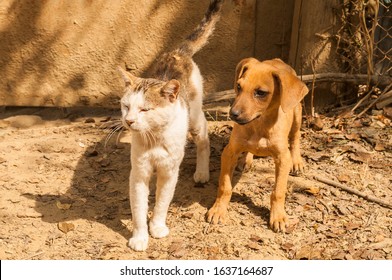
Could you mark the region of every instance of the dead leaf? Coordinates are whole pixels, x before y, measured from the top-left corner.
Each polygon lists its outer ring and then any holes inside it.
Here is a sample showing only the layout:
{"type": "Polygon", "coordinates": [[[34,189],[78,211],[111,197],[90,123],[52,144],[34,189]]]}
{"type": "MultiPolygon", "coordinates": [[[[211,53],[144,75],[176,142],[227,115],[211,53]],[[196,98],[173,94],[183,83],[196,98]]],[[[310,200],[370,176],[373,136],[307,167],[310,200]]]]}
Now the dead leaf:
{"type": "Polygon", "coordinates": [[[58,209],[65,210],[71,209],[69,208],[73,205],[72,204],[62,203],[60,201],[56,201],[56,205],[58,209]]]}
{"type": "Polygon", "coordinates": [[[303,260],[307,260],[322,259],[321,251],[319,248],[315,248],[312,246],[305,246],[300,249],[300,250],[296,252],[295,257],[296,259],[303,260]]]}
{"type": "Polygon", "coordinates": [[[351,214],[351,211],[343,204],[337,204],[339,205],[335,205],[335,206],[339,212],[340,214],[345,215],[351,214]]]}
{"type": "Polygon", "coordinates": [[[304,156],[305,157],[314,161],[317,162],[324,160],[329,160],[330,158],[331,157],[324,152],[316,152],[314,153],[305,153],[304,156]]]}
{"type": "Polygon", "coordinates": [[[360,228],[361,224],[353,222],[350,222],[346,224],[345,227],[347,231],[354,230],[360,228]]]}
{"type": "Polygon", "coordinates": [[[350,176],[349,176],[346,174],[339,174],[337,177],[338,180],[343,183],[349,182],[351,180],[350,176]]]}
{"type": "Polygon", "coordinates": [[[346,255],[343,251],[341,251],[336,253],[332,256],[333,261],[334,260],[344,260],[346,255]]]}
{"type": "Polygon", "coordinates": [[[288,224],[286,228],[286,233],[288,234],[292,233],[295,229],[299,222],[299,219],[297,218],[293,218],[291,219],[290,219],[288,224]]]}
{"type": "Polygon", "coordinates": [[[186,246],[183,241],[177,240],[179,241],[175,241],[170,245],[168,250],[171,255],[176,258],[180,258],[184,256],[187,252],[186,253],[185,246],[186,246]]]}
{"type": "Polygon", "coordinates": [[[327,129],[325,132],[329,135],[341,135],[343,138],[342,131],[338,129],[334,129],[330,128],[332,129],[327,129]]]}
{"type": "Polygon", "coordinates": [[[251,241],[247,244],[247,247],[253,250],[261,250],[262,248],[258,243],[251,241]]]}
{"type": "Polygon", "coordinates": [[[303,189],[303,191],[309,194],[315,195],[319,193],[320,192],[320,188],[315,186],[307,186],[307,187],[303,189]]]}
{"type": "Polygon", "coordinates": [[[356,133],[353,133],[349,134],[345,135],[345,136],[348,140],[352,140],[359,141],[361,138],[360,134],[356,133]]]}
{"type": "Polygon", "coordinates": [[[378,249],[389,248],[387,247],[392,248],[392,238],[386,238],[384,239],[380,242],[374,243],[369,246],[371,248],[376,250],[378,249]]]}
{"type": "Polygon", "coordinates": [[[263,239],[260,237],[256,235],[252,234],[250,237],[250,240],[257,243],[263,243],[263,239]]]}
{"type": "Polygon", "coordinates": [[[358,128],[363,127],[362,123],[360,119],[358,119],[354,120],[354,122],[350,125],[353,127],[358,128]]]}
{"type": "Polygon", "coordinates": [[[219,128],[219,129],[218,133],[221,134],[230,134],[233,128],[231,125],[225,124],[223,125],[219,128]]]}
{"type": "Polygon", "coordinates": [[[286,251],[288,251],[292,249],[292,247],[293,249],[295,245],[291,243],[285,243],[281,245],[281,248],[286,251]]]}
{"type": "Polygon", "coordinates": [[[371,125],[377,127],[381,128],[385,128],[386,127],[386,123],[385,125],[382,121],[377,121],[371,125]]]}
{"type": "Polygon", "coordinates": [[[380,143],[376,143],[375,148],[374,146],[374,150],[381,152],[379,151],[385,151],[385,149],[384,145],[380,143]]]}
{"type": "Polygon", "coordinates": [[[384,107],[383,110],[384,116],[390,119],[392,119],[392,107],[384,107]]]}
{"type": "Polygon", "coordinates": [[[321,131],[323,129],[324,125],[324,123],[320,117],[316,117],[312,120],[311,124],[311,128],[316,131],[321,131]]]}
{"type": "Polygon", "coordinates": [[[371,159],[372,155],[369,153],[357,151],[353,154],[350,154],[349,157],[352,160],[356,162],[364,163],[368,163],[371,159]]]}
{"type": "Polygon", "coordinates": [[[187,212],[187,213],[182,214],[182,218],[185,218],[192,219],[194,215],[195,214],[191,212],[187,212]]]}
{"type": "Polygon", "coordinates": [[[75,229],[75,225],[71,223],[64,222],[60,222],[59,224],[58,222],[58,229],[64,233],[67,233],[74,230],[75,229]]]}
{"type": "Polygon", "coordinates": [[[220,251],[220,247],[218,246],[211,246],[213,247],[208,247],[207,251],[208,251],[209,254],[218,254],[220,251]]]}

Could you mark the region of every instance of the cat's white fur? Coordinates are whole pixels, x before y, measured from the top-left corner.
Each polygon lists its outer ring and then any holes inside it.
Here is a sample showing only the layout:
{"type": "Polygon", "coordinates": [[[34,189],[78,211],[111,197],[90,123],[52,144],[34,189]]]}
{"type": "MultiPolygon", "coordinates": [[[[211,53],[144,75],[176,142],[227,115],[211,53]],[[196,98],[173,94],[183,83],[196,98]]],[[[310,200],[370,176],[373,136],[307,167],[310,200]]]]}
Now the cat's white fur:
{"type": "Polygon", "coordinates": [[[192,84],[194,88],[197,93],[195,99],[189,102],[190,126],[190,130],[192,134],[193,139],[197,146],[197,156],[196,171],[194,174],[194,181],[203,183],[209,181],[209,165],[210,145],[208,135],[208,129],[206,120],[203,111],[201,110],[202,106],[203,94],[203,82],[201,74],[199,69],[197,65],[193,62],[193,67],[190,79],[192,84]]]}
{"type": "Polygon", "coordinates": [[[209,157],[210,151],[207,124],[202,108],[203,83],[199,69],[192,58],[207,42],[215,27],[224,1],[220,0],[211,0],[203,19],[190,35],[175,50],[161,55],[154,64],[150,79],[142,79],[129,74],[125,70],[121,71],[126,84],[127,91],[122,99],[122,109],[124,126],[132,130],[130,189],[130,196],[133,224],[133,234],[129,241],[129,247],[140,252],[148,247],[148,229],[153,237],[160,238],[167,236],[169,232],[166,222],[167,212],[177,184],[179,168],[184,155],[184,151],[188,132],[190,132],[197,147],[196,169],[193,180],[197,183],[206,183],[209,179],[209,157]],[[154,169],[157,173],[156,200],[154,210],[148,226],[147,224],[149,184],[154,169]]]}
{"type": "Polygon", "coordinates": [[[202,79],[199,69],[194,62],[190,82],[196,94],[194,99],[188,103],[189,109],[179,98],[165,107],[155,109],[151,112],[141,112],[140,108],[144,105],[143,92],[127,92],[121,100],[123,120],[125,126],[132,122],[130,126],[132,133],[131,160],[132,167],[130,175],[129,190],[133,224],[133,233],[127,245],[137,251],[147,250],[149,237],[148,230],[153,238],[161,238],[169,235],[169,229],[166,224],[167,212],[174,193],[178,178],[179,168],[183,158],[187,135],[189,129],[197,146],[197,161],[194,176],[195,182],[206,183],[209,179],[209,143],[207,125],[202,109],[201,111],[203,90],[202,79]],[[155,169],[157,176],[155,207],[148,226],[147,226],[149,183],[155,169]],[[154,129],[152,135],[146,135],[141,132],[150,130],[151,122],[156,122],[160,124],[159,129],[154,129]],[[147,119],[148,113],[153,113],[155,117],[147,119]]]}

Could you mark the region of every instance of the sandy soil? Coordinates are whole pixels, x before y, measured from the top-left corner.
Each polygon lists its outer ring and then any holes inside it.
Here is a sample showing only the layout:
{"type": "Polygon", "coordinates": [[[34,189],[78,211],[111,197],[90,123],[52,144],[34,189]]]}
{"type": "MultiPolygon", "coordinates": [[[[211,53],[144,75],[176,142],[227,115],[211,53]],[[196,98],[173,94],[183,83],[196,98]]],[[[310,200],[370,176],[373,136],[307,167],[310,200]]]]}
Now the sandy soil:
{"type": "MultiPolygon", "coordinates": [[[[0,259],[392,259],[392,210],[334,187],[316,181],[311,176],[318,175],[338,182],[364,193],[392,203],[392,129],[389,120],[378,113],[355,121],[351,118],[322,117],[323,129],[316,130],[303,126],[302,152],[307,165],[307,172],[302,177],[290,177],[290,190],[286,202],[286,209],[291,219],[287,233],[274,233],[267,226],[269,214],[269,198],[274,182],[274,165],[270,158],[257,158],[250,171],[243,173],[236,171],[233,179],[236,183],[229,211],[230,219],[227,225],[210,225],[205,220],[206,211],[214,202],[220,165],[220,154],[229,137],[231,126],[228,121],[209,121],[211,144],[211,181],[203,186],[195,186],[192,179],[195,162],[195,145],[189,142],[175,195],[169,211],[168,222],[172,233],[165,239],[151,239],[146,252],[134,252],[126,246],[132,230],[131,215],[127,189],[130,166],[129,156],[130,150],[125,137],[118,138],[116,133],[108,140],[109,131],[105,130],[118,116],[114,110],[64,110],[32,108],[7,109],[0,116],[0,259]]],[[[155,199],[151,194],[151,205],[155,199]]]]}

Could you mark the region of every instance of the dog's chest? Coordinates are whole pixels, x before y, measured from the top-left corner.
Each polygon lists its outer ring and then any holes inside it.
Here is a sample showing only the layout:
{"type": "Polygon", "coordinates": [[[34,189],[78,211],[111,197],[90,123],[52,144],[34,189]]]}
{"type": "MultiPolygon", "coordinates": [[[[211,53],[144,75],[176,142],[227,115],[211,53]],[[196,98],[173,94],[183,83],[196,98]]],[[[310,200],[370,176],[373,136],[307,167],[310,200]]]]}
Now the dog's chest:
{"type": "Polygon", "coordinates": [[[269,144],[269,140],[267,138],[261,137],[263,138],[255,139],[250,139],[248,142],[248,150],[255,155],[260,156],[266,156],[270,154],[269,144]]]}

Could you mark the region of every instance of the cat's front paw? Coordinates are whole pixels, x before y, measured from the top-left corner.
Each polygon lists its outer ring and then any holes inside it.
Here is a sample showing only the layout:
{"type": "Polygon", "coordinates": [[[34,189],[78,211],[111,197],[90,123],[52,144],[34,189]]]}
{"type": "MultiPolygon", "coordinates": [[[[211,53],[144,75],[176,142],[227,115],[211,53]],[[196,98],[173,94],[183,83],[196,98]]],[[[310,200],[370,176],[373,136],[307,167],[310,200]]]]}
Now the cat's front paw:
{"type": "Polygon", "coordinates": [[[133,237],[129,239],[128,246],[132,249],[136,251],[144,251],[147,249],[148,245],[148,236],[146,237],[133,237]]]}
{"type": "Polygon", "coordinates": [[[209,180],[209,172],[207,171],[196,171],[194,174],[194,179],[195,183],[201,183],[203,184],[208,182],[209,180]]]}
{"type": "Polygon", "coordinates": [[[152,223],[150,223],[150,228],[149,226],[151,236],[155,238],[161,238],[166,237],[169,233],[170,232],[169,228],[165,225],[156,225],[152,223]]]}

